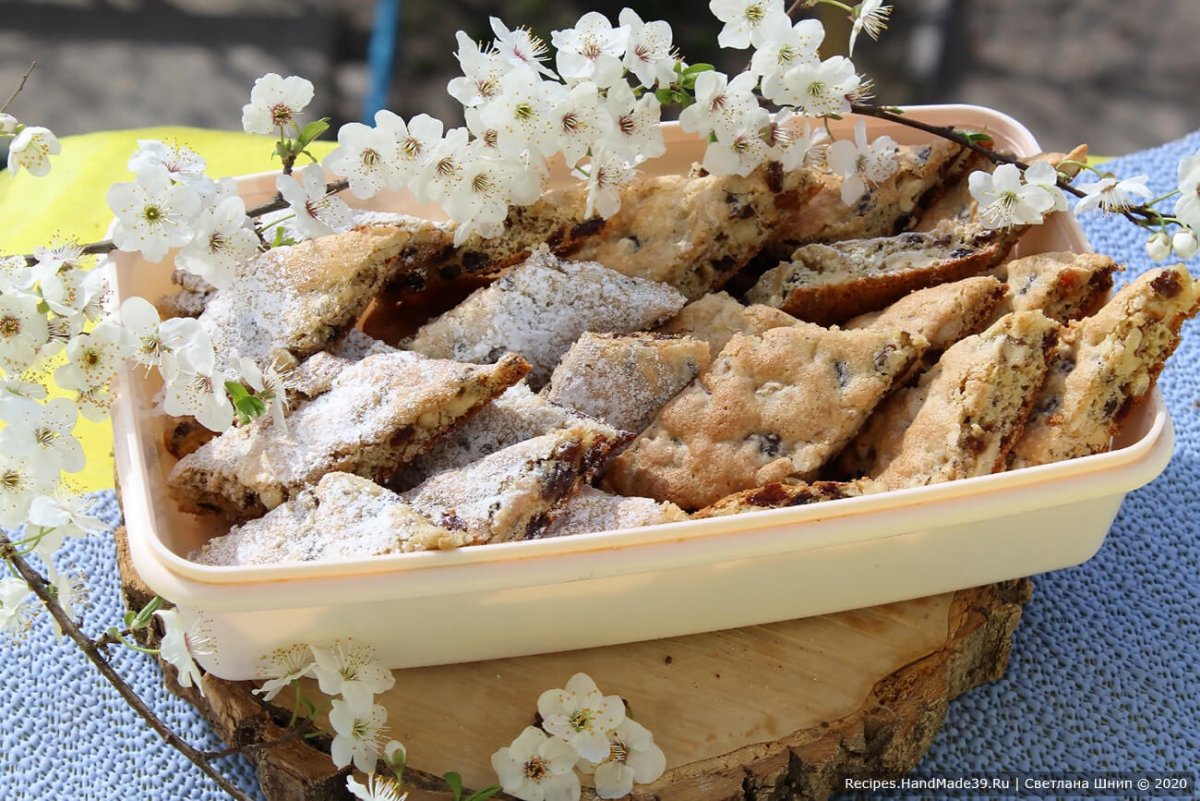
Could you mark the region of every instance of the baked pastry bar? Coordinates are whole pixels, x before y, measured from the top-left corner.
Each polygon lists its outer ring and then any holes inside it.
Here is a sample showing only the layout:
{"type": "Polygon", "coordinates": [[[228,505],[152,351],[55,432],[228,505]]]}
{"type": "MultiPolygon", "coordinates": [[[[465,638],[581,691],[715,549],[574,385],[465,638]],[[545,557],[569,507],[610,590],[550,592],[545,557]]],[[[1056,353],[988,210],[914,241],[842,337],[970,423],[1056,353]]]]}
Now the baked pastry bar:
{"type": "Polygon", "coordinates": [[[442,226],[412,218],[406,225],[365,227],[267,251],[237,270],[232,287],[212,295],[198,321],[211,338],[224,373],[237,376],[236,363],[240,357],[251,358],[261,366],[276,363],[291,367],[307,356],[327,348],[350,329],[389,275],[418,263],[442,246],[448,235],[442,226]]]}
{"type": "Polygon", "coordinates": [[[647,427],[661,408],[696,377],[700,370],[708,366],[710,358],[708,344],[694,339],[653,333],[616,334],[595,334],[588,332],[579,338],[554,371],[545,392],[547,400],[605,422],[620,430],[637,434],[647,427]]]}
{"type": "Polygon", "coordinates": [[[287,419],[287,433],[277,430],[268,415],[229,430],[178,462],[167,482],[184,511],[221,511],[234,520],[252,519],[283,503],[330,472],[348,472],[384,482],[397,468],[426,448],[430,441],[522,377],[529,367],[521,357],[508,354],[495,365],[485,366],[427,359],[412,353],[397,352],[370,356],[339,372],[329,391],[298,407],[287,419]]]}
{"type": "Polygon", "coordinates": [[[736,333],[708,370],[664,407],[655,422],[616,459],[606,475],[606,485],[624,495],[649,495],[694,511],[729,494],[791,477],[809,478],[850,439],[900,376],[920,357],[926,343],[903,332],[830,330],[809,324],[770,329],[758,338],[736,333]]]}
{"type": "Polygon", "coordinates": [[[629,332],[652,328],[679,311],[686,299],[671,287],[653,281],[625,276],[596,263],[560,260],[543,247],[491,286],[477,291],[460,305],[420,329],[404,347],[431,357],[484,363],[507,351],[519,353],[533,365],[529,380],[535,388],[540,388],[569,347],[586,331],[605,332],[629,332]]]}
{"type": "Polygon", "coordinates": [[[337,377],[343,370],[368,356],[399,352],[395,348],[356,329],[351,329],[344,338],[330,350],[314,354],[302,362],[291,374],[291,389],[298,396],[311,399],[329,390],[337,377]]]}
{"type": "Polygon", "coordinates": [[[862,479],[854,481],[774,482],[764,486],[742,491],[725,497],[691,515],[695,519],[724,516],[768,509],[785,508],[853,497],[884,491],[886,487],[869,479],[862,479]]]}
{"type": "Polygon", "coordinates": [[[1072,323],[1065,332],[1050,369],[1050,375],[1035,402],[1026,428],[1009,455],[1010,468],[1042,464],[1106,451],[1118,427],[1131,408],[1151,390],[1165,362],[1178,346],[1182,323],[1200,310],[1200,288],[1186,269],[1182,265],[1147,271],[1124,288],[1095,315],[1072,323]]]}
{"type": "Polygon", "coordinates": [[[1009,290],[1007,298],[997,306],[996,318],[1011,311],[1040,310],[1049,317],[1063,324],[1092,314],[1103,305],[1113,284],[1113,274],[1117,269],[1116,263],[1109,257],[1091,253],[1049,252],[1011,260],[998,269],[1005,277],[1009,290]]]}
{"type": "Polygon", "coordinates": [[[916,290],[982,273],[995,266],[1007,255],[1008,247],[999,245],[1000,237],[994,232],[981,229],[948,227],[932,233],[906,233],[899,236],[840,242],[832,245],[814,244],[797,249],[790,260],[765,273],[746,294],[746,301],[774,306],[798,318],[825,325],[843,322],[851,317],[880,309],[916,290]]]}
{"type": "Polygon", "coordinates": [[[848,330],[868,328],[883,330],[902,330],[923,336],[929,343],[928,354],[938,355],[955,342],[984,328],[991,319],[995,308],[1002,302],[1007,293],[1006,286],[993,276],[977,276],[916,291],[893,303],[881,311],[858,316],[847,321],[843,327],[848,330]]]}
{"type": "Polygon", "coordinates": [[[618,436],[618,432],[605,424],[585,417],[549,401],[543,395],[532,392],[526,382],[522,381],[512,386],[461,424],[441,437],[428,449],[399,470],[389,485],[402,490],[410,489],[433,475],[465,466],[512,445],[560,429],[578,426],[593,426],[612,437],[618,436]]]}
{"type": "Polygon", "coordinates": [[[792,325],[797,322],[796,318],[770,306],[761,305],[745,306],[725,292],[716,292],[691,302],[659,329],[663,334],[683,335],[706,342],[709,346],[712,354],[719,354],[735,333],[758,336],[771,328],[792,325]]]}
{"type": "Polygon", "coordinates": [[[563,506],[560,514],[540,536],[544,538],[627,529],[687,520],[689,516],[674,503],[657,501],[651,498],[619,496],[586,486],[563,506]]]}
{"type": "Polygon", "coordinates": [[[855,445],[875,448],[875,464],[870,475],[889,488],[918,486],[989,474],[1003,468],[1007,454],[1017,438],[1045,376],[1050,355],[1057,338],[1059,325],[1037,311],[1011,313],[981,333],[959,341],[945,352],[937,365],[923,376],[918,385],[895,394],[880,410],[855,445]]]}
{"type": "Polygon", "coordinates": [[[625,440],[625,435],[594,424],[557,430],[507,447],[467,466],[435,475],[401,497],[436,524],[460,533],[469,544],[527,539],[541,534],[564,502],[603,469],[612,450],[625,440]]]}
{"type": "Polygon", "coordinates": [[[447,530],[435,525],[392,492],[367,479],[351,474],[336,472],[323,476],[317,485],[306,489],[260,518],[232,528],[228,534],[214,538],[187,558],[208,565],[261,565],[353,559],[412,551],[450,549],[466,544],[464,533],[447,530]]]}

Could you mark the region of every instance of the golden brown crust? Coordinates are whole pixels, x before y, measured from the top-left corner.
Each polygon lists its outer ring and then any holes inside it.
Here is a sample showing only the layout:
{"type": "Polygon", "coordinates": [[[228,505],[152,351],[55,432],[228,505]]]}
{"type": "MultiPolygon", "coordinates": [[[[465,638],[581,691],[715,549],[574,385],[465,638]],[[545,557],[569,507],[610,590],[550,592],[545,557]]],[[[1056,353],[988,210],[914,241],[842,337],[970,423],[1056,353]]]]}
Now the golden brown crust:
{"type": "Polygon", "coordinates": [[[725,292],[717,292],[705,296],[690,303],[659,329],[661,333],[689,336],[707,343],[713,355],[719,353],[736,332],[757,337],[771,328],[796,324],[797,320],[783,311],[764,305],[745,306],[725,292]]]}
{"type": "Polygon", "coordinates": [[[695,519],[724,516],[768,509],[785,508],[860,496],[886,490],[882,485],[868,479],[844,482],[834,481],[822,481],[786,483],[776,482],[760,487],[742,491],[725,497],[691,515],[695,519]]]}
{"type": "Polygon", "coordinates": [[[930,344],[929,353],[939,354],[963,337],[974,334],[986,327],[997,305],[1002,303],[1008,291],[1006,285],[991,276],[977,276],[916,291],[895,302],[881,311],[858,316],[847,321],[843,327],[849,330],[864,328],[900,330],[924,337],[930,344]]]}

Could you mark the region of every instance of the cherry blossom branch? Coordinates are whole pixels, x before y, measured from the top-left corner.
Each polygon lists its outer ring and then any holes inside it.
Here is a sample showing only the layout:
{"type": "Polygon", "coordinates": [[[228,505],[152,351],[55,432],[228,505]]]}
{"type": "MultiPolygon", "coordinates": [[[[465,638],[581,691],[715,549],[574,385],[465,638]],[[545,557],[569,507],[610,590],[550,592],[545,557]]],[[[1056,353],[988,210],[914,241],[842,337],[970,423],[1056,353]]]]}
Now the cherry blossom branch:
{"type": "Polygon", "coordinates": [[[11,540],[0,532],[0,558],[4,558],[27,584],[61,629],[87,657],[101,674],[117,691],[122,698],[169,745],[178,751],[218,784],[225,792],[238,801],[251,801],[249,796],[233,784],[209,763],[208,757],[174,732],[156,715],[116,671],[108,661],[104,652],[93,643],[56,601],[51,593],[47,582],[17,551],[11,540]]]}
{"type": "Polygon", "coordinates": [[[23,89],[28,79],[37,66],[37,62],[33,61],[21,78],[19,84],[0,108],[0,113],[5,113],[11,104],[23,89]]]}

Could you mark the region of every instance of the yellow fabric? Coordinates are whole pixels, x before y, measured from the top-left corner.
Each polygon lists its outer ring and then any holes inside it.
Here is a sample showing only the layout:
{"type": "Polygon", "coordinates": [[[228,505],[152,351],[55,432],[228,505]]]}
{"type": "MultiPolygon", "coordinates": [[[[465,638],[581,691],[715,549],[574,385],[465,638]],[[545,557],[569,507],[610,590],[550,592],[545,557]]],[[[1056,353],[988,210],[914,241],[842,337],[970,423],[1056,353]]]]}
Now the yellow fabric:
{"type": "MultiPolygon", "coordinates": [[[[178,127],[159,127],[124,131],[95,133],[61,138],[62,152],[53,158],[50,175],[37,179],[23,170],[15,176],[4,170],[0,177],[0,254],[27,253],[50,242],[55,236],[85,243],[102,239],[113,217],[104,196],[113,183],[133,180],[126,166],[140,139],[153,139],[186,144],[206,159],[210,177],[233,176],[278,168],[278,160],[273,158],[274,140],[270,137],[178,127]]],[[[81,419],[75,433],[81,439],[88,463],[82,472],[68,477],[72,486],[85,492],[113,487],[112,436],[108,422],[94,423],[81,419]]],[[[321,159],[335,144],[321,141],[309,147],[314,156],[321,159]]],[[[166,260],[159,267],[172,269],[166,260]]]]}

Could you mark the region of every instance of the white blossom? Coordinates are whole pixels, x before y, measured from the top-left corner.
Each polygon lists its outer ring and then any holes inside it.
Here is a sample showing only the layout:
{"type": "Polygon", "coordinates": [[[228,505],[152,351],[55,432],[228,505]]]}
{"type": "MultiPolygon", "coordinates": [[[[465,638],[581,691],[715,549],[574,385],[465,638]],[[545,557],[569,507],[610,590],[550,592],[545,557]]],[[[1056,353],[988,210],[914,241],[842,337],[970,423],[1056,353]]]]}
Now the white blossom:
{"type": "Polygon", "coordinates": [[[374,773],[380,752],[380,745],[387,717],[385,706],[369,704],[361,710],[343,699],[334,699],[328,717],[335,734],[331,746],[331,757],[336,767],[343,768],[352,762],[357,769],[365,773],[374,773]]]}
{"type": "Polygon", "coordinates": [[[783,0],[710,0],[709,7],[712,13],[725,24],[718,36],[718,45],[723,48],[744,49],[751,46],[759,46],[764,42],[769,31],[783,27],[790,27],[791,22],[785,11],[783,0]]]}
{"type": "Polygon", "coordinates": [[[491,756],[491,764],[505,792],[525,801],[579,801],[581,790],[578,777],[573,769],[579,755],[571,745],[561,738],[547,736],[542,730],[529,726],[508,746],[498,750],[491,756]]]}
{"type": "Polygon", "coordinates": [[[402,184],[393,156],[397,145],[388,130],[381,127],[373,128],[357,122],[344,124],[337,133],[338,146],[331,151],[322,162],[325,169],[348,178],[350,191],[357,197],[363,199],[372,197],[384,188],[396,188],[402,184]]]}
{"type": "Polygon", "coordinates": [[[354,711],[365,713],[370,707],[374,696],[392,688],[395,683],[395,676],[375,659],[374,653],[370,648],[349,646],[339,642],[330,647],[310,646],[316,663],[313,670],[322,692],[329,696],[341,695],[354,711]]]}
{"type": "Polygon", "coordinates": [[[612,85],[621,79],[623,71],[621,58],[625,53],[630,33],[630,26],[624,25],[614,28],[609,20],[602,14],[592,11],[584,14],[573,28],[552,32],[551,43],[557,48],[556,65],[562,78],[569,83],[588,80],[603,88],[612,85]]]}
{"type": "Polygon", "coordinates": [[[495,236],[502,231],[510,203],[526,205],[535,201],[543,191],[540,176],[515,159],[502,157],[493,158],[478,157],[467,160],[462,166],[461,180],[443,199],[443,205],[450,217],[456,221],[454,244],[459,247],[472,233],[478,232],[484,238],[495,236]]]}
{"type": "Polygon", "coordinates": [[[545,42],[526,28],[509,29],[498,17],[490,17],[489,21],[495,37],[494,48],[501,58],[511,67],[542,74],[548,77],[554,77],[554,73],[541,63],[545,59],[547,50],[545,42]]]}
{"type": "Polygon", "coordinates": [[[285,415],[287,408],[287,392],[290,386],[288,372],[277,363],[273,363],[262,368],[249,358],[242,358],[239,362],[239,370],[242,378],[255,392],[257,397],[266,404],[274,426],[286,435],[287,429],[285,415]]]}
{"type": "Polygon", "coordinates": [[[752,119],[758,120],[764,112],[754,94],[756,77],[745,71],[730,81],[726,75],[717,71],[705,71],[698,76],[695,86],[695,103],[682,111],[679,116],[680,127],[685,131],[705,135],[715,131],[718,137],[735,135],[752,119]]]}
{"type": "Polygon", "coordinates": [[[1185,260],[1190,259],[1200,250],[1200,243],[1195,232],[1189,228],[1184,228],[1175,233],[1171,241],[1172,247],[1179,257],[1185,260]]]}
{"type": "Polygon", "coordinates": [[[1148,256],[1155,262],[1164,260],[1171,254],[1172,248],[1172,239],[1165,232],[1161,231],[1148,238],[1145,247],[1148,256]]]}
{"type": "Polygon", "coordinates": [[[16,292],[8,292],[0,296],[0,364],[9,376],[18,376],[33,363],[40,348],[48,342],[49,332],[45,314],[38,309],[39,299],[35,295],[16,292]]]}
{"type": "MultiPolygon", "coordinates": [[[[1094,182],[1080,182],[1077,187],[1087,195],[1079,200],[1075,207],[1076,214],[1098,209],[1108,212],[1121,212],[1132,206],[1130,196],[1137,196],[1148,199],[1154,195],[1146,184],[1149,175],[1141,175],[1119,180],[1114,177],[1106,177],[1094,182]]],[[[1029,181],[1029,171],[1026,171],[1026,180],[1029,181]]]]}
{"type": "Polygon", "coordinates": [[[668,86],[674,79],[673,33],[669,23],[661,20],[646,22],[631,8],[623,8],[618,17],[619,25],[629,28],[629,37],[623,60],[624,66],[637,77],[642,86],[651,89],[657,85],[668,86]]]}
{"type": "Polygon", "coordinates": [[[15,577],[0,578],[0,632],[14,640],[18,639],[29,629],[35,609],[35,603],[31,590],[23,579],[15,577]]]}
{"type": "Polygon", "coordinates": [[[102,422],[110,416],[113,397],[110,388],[106,385],[83,389],[77,392],[76,401],[82,416],[86,419],[93,422],[102,422]]]}
{"type": "Polygon", "coordinates": [[[63,242],[47,247],[39,247],[34,249],[35,265],[29,270],[28,283],[20,288],[27,289],[32,287],[33,283],[41,282],[58,273],[67,270],[77,270],[82,269],[83,249],[76,241],[63,242]]]}
{"type": "Polygon", "coordinates": [[[189,627],[185,627],[180,612],[174,609],[156,611],[164,627],[164,632],[159,645],[159,656],[176,668],[179,683],[182,687],[189,688],[195,683],[201,695],[205,695],[202,679],[203,674],[195,661],[196,656],[213,653],[214,643],[201,631],[198,622],[189,627]]]}
{"type": "Polygon", "coordinates": [[[299,181],[292,175],[279,175],[276,181],[277,189],[295,214],[294,226],[308,238],[313,239],[330,234],[351,224],[352,216],[348,205],[342,200],[332,195],[327,195],[325,174],[320,165],[313,163],[298,171],[299,181]]]}
{"type": "Polygon", "coordinates": [[[295,76],[284,78],[274,73],[269,73],[256,80],[251,92],[250,103],[243,106],[242,124],[245,133],[270,134],[281,128],[296,124],[296,117],[311,102],[314,92],[313,84],[308,80],[295,76]]]}
{"type": "Polygon", "coordinates": [[[855,126],[854,141],[840,140],[830,145],[826,160],[830,170],[843,178],[840,197],[846,205],[853,205],[872,187],[892,176],[898,167],[896,156],[897,144],[888,136],[880,136],[873,142],[868,143],[865,122],[860,120],[855,126]]]}
{"type": "Polygon", "coordinates": [[[849,53],[852,57],[854,47],[859,34],[865,31],[871,39],[876,40],[887,27],[888,17],[892,10],[892,6],[883,4],[882,0],[865,0],[854,7],[852,28],[849,40],[849,53]]]}
{"type": "Polygon", "coordinates": [[[59,492],[54,494],[39,495],[33,499],[27,514],[28,523],[44,529],[36,549],[48,562],[50,556],[55,553],[67,537],[80,538],[106,530],[108,526],[98,518],[87,514],[87,508],[91,502],[81,496],[59,492]]]}
{"type": "Polygon", "coordinates": [[[772,158],[779,161],[785,170],[790,171],[808,165],[824,163],[829,138],[827,131],[822,127],[813,128],[810,119],[795,114],[789,109],[784,109],[777,114],[769,129],[767,140],[772,148],[772,158]]]}
{"type": "Polygon", "coordinates": [[[825,36],[824,26],[818,19],[804,19],[792,26],[773,29],[767,32],[765,42],[758,47],[751,58],[750,71],[762,78],[762,93],[769,99],[774,100],[786,91],[782,81],[784,74],[795,65],[802,63],[813,65],[819,64],[818,49],[825,36]]]}
{"type": "Polygon", "coordinates": [[[597,797],[610,799],[621,798],[631,793],[634,783],[644,784],[657,780],[665,772],[666,762],[665,754],[654,742],[652,734],[642,725],[626,717],[609,735],[610,752],[599,764],[582,759],[578,766],[581,771],[594,774],[594,781],[597,797]]]}
{"type": "Polygon", "coordinates": [[[597,214],[606,219],[612,217],[619,209],[621,204],[620,189],[634,179],[636,172],[632,165],[616,151],[607,148],[603,148],[594,155],[588,167],[587,193],[585,215],[587,217],[597,214]]]}
{"type": "Polygon", "coordinates": [[[127,169],[136,174],[146,167],[160,167],[166,170],[175,181],[185,184],[202,196],[206,196],[214,192],[214,182],[205,173],[207,166],[205,159],[188,146],[177,143],[173,146],[157,140],[138,140],[138,148],[128,161],[127,169]]]}
{"type": "Polygon", "coordinates": [[[468,149],[469,132],[466,128],[461,127],[448,130],[444,137],[433,146],[414,183],[414,189],[418,197],[423,200],[441,200],[454,190],[462,178],[462,160],[468,149]]]}
{"type": "Polygon", "coordinates": [[[800,62],[784,73],[779,91],[768,97],[775,102],[793,105],[807,116],[825,116],[848,113],[851,109],[850,98],[861,89],[861,81],[852,62],[842,56],[834,56],[819,63],[800,62]]]}
{"type": "Polygon", "coordinates": [[[276,649],[264,659],[266,670],[271,678],[265,681],[260,688],[256,688],[251,692],[262,696],[264,701],[271,701],[284,689],[303,677],[312,676],[315,664],[310,648],[303,644],[295,644],[289,647],[276,649]]]}
{"type": "Polygon", "coordinates": [[[195,373],[181,368],[173,352],[163,354],[163,364],[161,368],[166,384],[163,389],[162,410],[166,415],[178,417],[194,417],[200,423],[210,430],[219,432],[227,429],[233,424],[234,410],[222,380],[217,376],[195,373]]]}
{"type": "Polygon", "coordinates": [[[637,99],[628,84],[619,83],[608,90],[605,102],[609,115],[613,122],[602,144],[630,162],[636,163],[642,160],[656,158],[664,154],[666,150],[661,124],[661,105],[652,92],[647,92],[637,99]]]}
{"type": "Polygon", "coordinates": [[[483,49],[463,31],[458,31],[456,35],[459,47],[456,56],[463,71],[463,76],[452,79],[447,86],[448,93],[466,108],[473,108],[489,101],[500,92],[500,79],[512,68],[497,49],[491,48],[483,49]]]}
{"type": "Polygon", "coordinates": [[[521,70],[508,73],[501,81],[501,93],[480,110],[482,123],[497,131],[497,147],[505,154],[518,156],[527,150],[546,157],[555,151],[556,137],[550,123],[550,112],[557,101],[557,94],[565,91],[561,84],[545,81],[532,72],[521,70]]]}
{"type": "MultiPolygon", "coordinates": [[[[77,570],[60,573],[51,563],[47,563],[48,576],[55,592],[55,600],[69,619],[78,624],[84,611],[90,602],[90,591],[86,583],[86,575],[81,571],[77,570]]],[[[57,620],[51,616],[52,629],[57,638],[61,638],[62,630],[57,620]]]]}
{"type": "Polygon", "coordinates": [[[226,197],[202,210],[195,224],[195,232],[191,241],[179,251],[175,259],[175,266],[204,279],[217,289],[225,289],[232,285],[233,275],[236,266],[248,262],[258,251],[259,241],[248,223],[244,202],[240,197],[226,197]]]}
{"type": "Polygon", "coordinates": [[[32,175],[40,177],[47,175],[51,169],[50,156],[61,153],[61,146],[56,136],[47,127],[29,126],[22,129],[9,145],[7,167],[10,173],[17,174],[22,167],[32,175]]]}
{"type": "Polygon", "coordinates": [[[0,112],[0,135],[4,135],[8,136],[15,135],[20,124],[18,119],[14,116],[5,112],[0,112]]]}
{"type": "Polygon", "coordinates": [[[18,255],[0,257],[0,293],[5,293],[14,289],[25,291],[29,290],[35,282],[31,269],[24,256],[18,255]]]}
{"type": "Polygon", "coordinates": [[[111,379],[126,354],[122,329],[116,322],[106,320],[97,324],[90,333],[78,334],[66,346],[67,363],[56,369],[55,380],[61,387],[82,392],[106,386],[111,379]]]}
{"type": "Polygon", "coordinates": [[[415,178],[428,155],[436,146],[441,139],[443,131],[443,122],[425,114],[415,115],[407,124],[398,115],[386,110],[381,110],[375,114],[376,127],[386,135],[391,146],[388,157],[394,171],[397,185],[405,184],[415,178]]]}
{"type": "Polygon", "coordinates": [[[2,378],[0,382],[0,419],[6,419],[13,404],[27,400],[40,400],[45,398],[47,394],[46,387],[41,383],[23,381],[19,378],[2,378]]]}
{"type": "Polygon", "coordinates": [[[608,736],[625,717],[624,704],[618,696],[603,696],[592,679],[587,674],[577,673],[568,680],[565,689],[548,690],[539,696],[537,707],[543,721],[542,726],[546,732],[563,738],[584,758],[598,763],[606,758],[610,751],[608,736]]]}
{"type": "Polygon", "coordinates": [[[1184,224],[1195,230],[1200,230],[1200,152],[1198,154],[1180,159],[1178,170],[1178,190],[1180,195],[1174,206],[1174,215],[1184,224]]]}
{"type": "Polygon", "coordinates": [[[32,501],[39,495],[53,492],[54,485],[33,470],[25,459],[0,451],[0,526],[15,527],[26,521],[32,501]]]}
{"type": "Polygon", "coordinates": [[[1042,223],[1044,214],[1055,208],[1055,198],[1044,186],[1022,183],[1022,174],[1019,168],[1011,164],[1002,164],[991,174],[979,170],[969,175],[969,188],[972,196],[980,206],[980,212],[984,225],[990,228],[1002,228],[1017,225],[1030,225],[1042,223]]]}
{"type": "Polygon", "coordinates": [[[170,175],[164,167],[151,165],[139,170],[133,183],[116,183],[107,191],[107,201],[117,219],[112,238],[118,249],[129,252],[141,252],[148,261],[160,262],[169,249],[186,244],[192,237],[192,222],[200,210],[200,199],[196,192],[184,185],[172,182],[170,175]]]}
{"type": "Polygon", "coordinates": [[[404,801],[408,794],[402,791],[398,782],[394,779],[371,774],[368,778],[366,786],[357,781],[353,775],[348,775],[346,780],[347,788],[351,794],[362,801],[404,801]]]}
{"type": "Polygon", "coordinates": [[[709,142],[706,148],[702,164],[705,169],[714,175],[735,175],[746,176],[770,157],[770,148],[759,133],[769,122],[769,113],[764,109],[759,109],[761,115],[749,115],[746,124],[732,135],[721,134],[716,141],[709,142]]]}
{"type": "Polygon", "coordinates": [[[60,397],[43,402],[27,401],[13,403],[6,418],[7,425],[0,433],[0,450],[24,459],[27,468],[45,484],[53,484],[61,471],[78,472],[84,467],[85,461],[81,444],[72,433],[78,417],[77,405],[69,399],[60,397]]]}
{"type": "Polygon", "coordinates": [[[125,349],[135,361],[145,366],[162,368],[165,354],[174,354],[173,368],[210,375],[215,364],[215,352],[210,338],[197,319],[189,318],[172,318],[161,322],[157,309],[143,297],[133,296],[124,301],[120,308],[120,319],[125,337],[125,349]]]}
{"type": "MultiPolygon", "coordinates": [[[[567,166],[572,166],[579,162],[595,144],[608,136],[613,126],[613,118],[607,111],[598,86],[590,81],[584,81],[572,87],[555,105],[550,113],[550,123],[556,142],[556,149],[562,151],[567,166]]],[[[628,84],[620,84],[628,88],[628,84]]]]}

